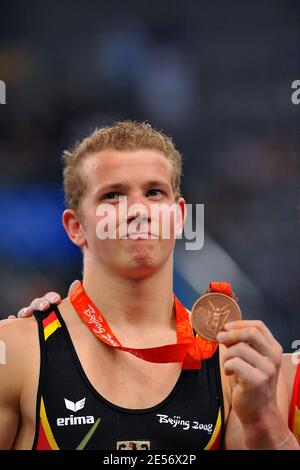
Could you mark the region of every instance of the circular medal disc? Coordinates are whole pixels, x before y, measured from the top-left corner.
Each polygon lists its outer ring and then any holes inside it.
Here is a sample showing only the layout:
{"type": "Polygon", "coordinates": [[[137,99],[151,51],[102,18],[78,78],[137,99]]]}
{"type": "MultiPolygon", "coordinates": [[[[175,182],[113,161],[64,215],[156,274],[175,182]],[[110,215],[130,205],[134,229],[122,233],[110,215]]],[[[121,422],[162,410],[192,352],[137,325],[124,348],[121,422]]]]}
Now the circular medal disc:
{"type": "Polygon", "coordinates": [[[237,303],[233,298],[221,293],[207,293],[196,301],[192,308],[191,317],[192,326],[197,333],[204,338],[211,341],[216,341],[216,337],[219,332],[223,330],[225,323],[240,320],[242,319],[242,314],[240,308],[237,303]]]}

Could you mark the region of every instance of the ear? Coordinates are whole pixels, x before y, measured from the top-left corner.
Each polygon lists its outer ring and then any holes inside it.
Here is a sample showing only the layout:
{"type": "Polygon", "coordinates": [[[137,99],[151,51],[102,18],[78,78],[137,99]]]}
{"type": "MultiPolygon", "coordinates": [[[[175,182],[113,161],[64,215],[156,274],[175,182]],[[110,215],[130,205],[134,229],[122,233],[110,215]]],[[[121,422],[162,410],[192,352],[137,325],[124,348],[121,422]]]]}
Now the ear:
{"type": "Polygon", "coordinates": [[[176,227],[176,237],[179,237],[182,233],[187,214],[186,205],[184,198],[180,197],[176,203],[177,204],[177,208],[176,227]]]}
{"type": "Polygon", "coordinates": [[[62,218],[62,222],[65,229],[71,241],[76,245],[81,248],[82,248],[87,244],[82,225],[75,211],[71,209],[68,209],[63,212],[62,218]]]}

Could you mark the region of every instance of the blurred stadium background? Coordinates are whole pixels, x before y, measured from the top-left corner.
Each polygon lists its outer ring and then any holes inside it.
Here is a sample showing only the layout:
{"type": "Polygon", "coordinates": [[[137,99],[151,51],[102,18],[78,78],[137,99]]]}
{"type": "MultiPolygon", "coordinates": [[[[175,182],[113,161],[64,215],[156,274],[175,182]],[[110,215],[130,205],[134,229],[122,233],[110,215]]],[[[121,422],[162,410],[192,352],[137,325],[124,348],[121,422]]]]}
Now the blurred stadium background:
{"type": "Polygon", "coordinates": [[[182,241],[178,243],[175,257],[176,265],[175,288],[180,298],[190,307],[211,280],[230,280],[239,298],[246,318],[263,318],[286,349],[290,350],[292,341],[300,337],[300,229],[297,208],[300,197],[300,107],[291,103],[291,83],[300,77],[300,4],[298,0],[206,1],[127,1],[26,1],[2,0],[0,19],[0,79],[7,83],[7,105],[0,105],[0,229],[0,292],[1,318],[5,317],[49,290],[56,290],[65,295],[70,282],[81,275],[80,253],[70,244],[61,225],[63,198],[61,186],[61,155],[63,150],[98,126],[122,119],[147,120],[173,137],[184,158],[183,193],[188,203],[205,203],[205,248],[199,252],[185,251],[182,241]]]}

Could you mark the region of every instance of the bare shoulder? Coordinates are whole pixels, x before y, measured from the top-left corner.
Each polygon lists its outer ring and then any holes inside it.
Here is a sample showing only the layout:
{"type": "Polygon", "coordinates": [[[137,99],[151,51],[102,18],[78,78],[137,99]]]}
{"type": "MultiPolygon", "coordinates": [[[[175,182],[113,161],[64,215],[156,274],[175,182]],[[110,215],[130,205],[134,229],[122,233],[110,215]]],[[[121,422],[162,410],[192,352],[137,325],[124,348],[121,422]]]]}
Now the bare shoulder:
{"type": "Polygon", "coordinates": [[[32,317],[27,319],[9,320],[0,321],[0,400],[5,396],[19,400],[19,399],[27,384],[33,382],[34,374],[36,375],[39,362],[39,349],[38,328],[36,320],[32,317]]]}
{"type": "Polygon", "coordinates": [[[296,361],[293,360],[293,354],[289,353],[284,353],[282,356],[282,368],[284,373],[291,374],[295,374],[297,368],[297,364],[296,361]]]}
{"type": "Polygon", "coordinates": [[[28,337],[32,335],[36,334],[37,328],[37,323],[34,317],[19,319],[8,319],[0,321],[0,339],[5,340],[9,342],[14,342],[16,347],[18,347],[18,341],[23,342],[28,337]]]}
{"type": "Polygon", "coordinates": [[[0,363],[7,365],[6,372],[12,368],[20,367],[30,354],[38,345],[37,321],[32,316],[31,318],[11,320],[4,320],[0,321],[0,334],[1,354],[0,363]]]}
{"type": "Polygon", "coordinates": [[[281,367],[283,375],[286,381],[288,387],[289,397],[291,397],[292,393],[293,386],[297,365],[296,361],[293,360],[293,354],[283,354],[282,359],[282,365],[281,367]]]}
{"type": "Polygon", "coordinates": [[[39,344],[37,327],[37,323],[33,317],[28,319],[8,320],[0,321],[0,433],[0,449],[11,449],[18,438],[20,432],[25,429],[27,424],[34,421],[34,416],[35,400],[38,377],[39,357],[39,344]]]}

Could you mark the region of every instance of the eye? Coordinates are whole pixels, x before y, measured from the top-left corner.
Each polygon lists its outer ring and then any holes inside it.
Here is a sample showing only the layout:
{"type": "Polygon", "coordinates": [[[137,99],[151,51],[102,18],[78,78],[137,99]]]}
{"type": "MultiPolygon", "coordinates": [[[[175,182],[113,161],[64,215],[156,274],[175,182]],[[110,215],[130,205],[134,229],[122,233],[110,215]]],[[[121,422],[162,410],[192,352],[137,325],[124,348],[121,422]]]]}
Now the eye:
{"type": "Polygon", "coordinates": [[[116,200],[120,197],[121,193],[117,192],[108,192],[110,193],[106,193],[103,197],[103,199],[112,200],[116,200]]]}
{"type": "Polygon", "coordinates": [[[153,197],[161,195],[165,194],[164,193],[162,190],[158,189],[152,189],[148,191],[148,195],[152,196],[153,197]]]}

